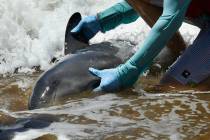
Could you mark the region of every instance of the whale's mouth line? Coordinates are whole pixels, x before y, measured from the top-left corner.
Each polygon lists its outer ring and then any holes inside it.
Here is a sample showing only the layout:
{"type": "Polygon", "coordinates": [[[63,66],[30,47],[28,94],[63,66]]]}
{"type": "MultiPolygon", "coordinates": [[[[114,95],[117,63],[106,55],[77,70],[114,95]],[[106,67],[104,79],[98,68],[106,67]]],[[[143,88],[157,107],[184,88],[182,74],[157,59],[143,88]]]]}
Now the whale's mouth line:
{"type": "Polygon", "coordinates": [[[53,104],[56,100],[57,94],[57,90],[54,90],[54,91],[49,87],[47,87],[43,93],[40,98],[40,100],[39,107],[40,105],[43,106],[47,106],[45,107],[52,105],[53,105],[53,104]],[[49,96],[52,95],[51,97],[49,96]]]}

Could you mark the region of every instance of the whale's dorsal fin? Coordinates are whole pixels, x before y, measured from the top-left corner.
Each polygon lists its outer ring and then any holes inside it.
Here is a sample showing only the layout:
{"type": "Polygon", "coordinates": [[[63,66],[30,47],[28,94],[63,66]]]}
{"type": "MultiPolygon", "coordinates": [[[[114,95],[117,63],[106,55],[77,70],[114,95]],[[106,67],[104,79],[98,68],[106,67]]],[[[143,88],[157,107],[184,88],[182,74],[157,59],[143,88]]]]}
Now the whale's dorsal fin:
{"type": "Polygon", "coordinates": [[[66,39],[68,35],[71,31],[72,29],[78,25],[82,18],[80,13],[78,12],[75,13],[70,17],[66,27],[65,38],[66,39]]]}
{"type": "Polygon", "coordinates": [[[66,55],[70,53],[74,53],[75,52],[78,50],[83,49],[88,46],[88,43],[83,42],[83,40],[80,35],[74,34],[71,32],[72,29],[78,25],[82,18],[81,14],[78,12],[77,12],[73,14],[70,18],[67,25],[65,35],[65,42],[64,47],[65,45],[64,54],[66,55]]]}

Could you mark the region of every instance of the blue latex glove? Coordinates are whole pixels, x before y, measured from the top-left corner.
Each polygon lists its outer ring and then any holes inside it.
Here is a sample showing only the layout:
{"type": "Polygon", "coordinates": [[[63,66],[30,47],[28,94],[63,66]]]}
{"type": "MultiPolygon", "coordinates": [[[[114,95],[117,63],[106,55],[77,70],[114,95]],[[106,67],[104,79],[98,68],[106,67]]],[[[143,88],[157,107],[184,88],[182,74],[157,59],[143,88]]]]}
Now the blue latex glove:
{"type": "Polygon", "coordinates": [[[112,92],[116,91],[120,89],[120,82],[118,76],[118,72],[116,68],[114,69],[110,69],[98,70],[93,68],[89,68],[89,70],[92,74],[101,78],[101,82],[99,86],[95,90],[94,88],[94,92],[112,92]]]}
{"type": "Polygon", "coordinates": [[[82,35],[83,39],[84,37],[85,42],[87,42],[93,37],[101,30],[101,26],[96,16],[88,16],[84,18],[83,18],[77,26],[73,29],[72,30],[71,32],[77,34],[82,35]]]}

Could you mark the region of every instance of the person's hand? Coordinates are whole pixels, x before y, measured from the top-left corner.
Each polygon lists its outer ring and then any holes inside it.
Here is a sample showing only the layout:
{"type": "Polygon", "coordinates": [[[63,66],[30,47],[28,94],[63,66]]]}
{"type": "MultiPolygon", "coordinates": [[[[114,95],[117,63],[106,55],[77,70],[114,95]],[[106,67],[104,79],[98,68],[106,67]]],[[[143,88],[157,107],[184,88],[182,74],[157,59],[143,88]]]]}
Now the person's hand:
{"type": "Polygon", "coordinates": [[[127,62],[126,64],[120,65],[116,68],[109,69],[99,70],[93,68],[89,68],[89,70],[92,74],[101,78],[101,81],[99,86],[95,89],[93,90],[96,92],[114,92],[127,88],[132,87],[134,83],[138,80],[138,76],[140,75],[138,68],[130,63],[131,62],[127,62]]]}
{"type": "Polygon", "coordinates": [[[82,35],[83,40],[81,41],[85,41],[83,42],[88,43],[88,41],[98,33],[101,29],[100,23],[99,22],[96,16],[88,16],[84,18],[80,21],[80,22],[76,27],[72,29],[71,33],[75,35],[76,36],[80,36],[80,39],[82,35]]]}
{"type": "Polygon", "coordinates": [[[94,92],[114,92],[120,89],[120,83],[118,75],[118,72],[116,68],[110,69],[98,70],[93,68],[89,68],[89,70],[92,74],[101,78],[101,81],[99,86],[95,89],[94,88],[94,92]]]}

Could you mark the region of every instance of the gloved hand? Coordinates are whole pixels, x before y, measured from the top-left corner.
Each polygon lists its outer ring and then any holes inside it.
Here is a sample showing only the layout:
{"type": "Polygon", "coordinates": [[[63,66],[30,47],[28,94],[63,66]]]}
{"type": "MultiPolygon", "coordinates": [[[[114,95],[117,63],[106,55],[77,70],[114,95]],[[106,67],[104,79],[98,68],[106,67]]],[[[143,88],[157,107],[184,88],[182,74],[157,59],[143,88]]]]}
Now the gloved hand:
{"type": "Polygon", "coordinates": [[[129,62],[128,62],[124,64],[119,66],[116,68],[102,70],[98,70],[93,68],[89,68],[89,70],[92,74],[101,78],[101,81],[100,86],[93,90],[96,92],[113,92],[126,88],[133,86],[133,85],[138,79],[138,75],[139,77],[140,73],[137,67],[133,65],[129,62]]]}
{"type": "Polygon", "coordinates": [[[97,33],[101,30],[101,26],[96,16],[88,16],[84,18],[83,18],[78,25],[74,28],[73,28],[71,32],[75,35],[82,36],[84,42],[87,43],[88,43],[89,40],[97,34],[95,33],[97,33]]]}
{"type": "Polygon", "coordinates": [[[101,81],[100,86],[93,90],[96,92],[112,92],[116,91],[120,89],[120,83],[117,69],[115,68],[116,69],[112,69],[98,70],[93,68],[89,68],[89,70],[92,74],[101,78],[101,81]]]}

